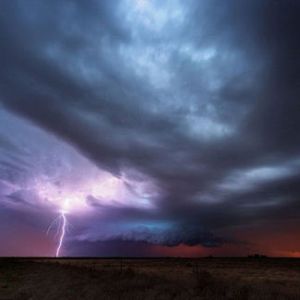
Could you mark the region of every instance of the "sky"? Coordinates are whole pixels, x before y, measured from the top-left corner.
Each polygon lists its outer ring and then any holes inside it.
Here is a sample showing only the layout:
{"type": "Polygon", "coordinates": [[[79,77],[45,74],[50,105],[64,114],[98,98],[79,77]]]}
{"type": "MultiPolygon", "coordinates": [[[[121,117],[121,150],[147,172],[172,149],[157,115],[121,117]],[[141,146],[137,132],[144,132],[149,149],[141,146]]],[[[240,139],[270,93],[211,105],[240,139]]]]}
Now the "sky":
{"type": "Polygon", "coordinates": [[[56,256],[60,242],[59,256],[235,256],[259,253],[274,256],[300,257],[300,59],[300,2],[296,0],[117,0],[113,1],[47,0],[1,0],[0,8],[0,256],[56,256]]]}

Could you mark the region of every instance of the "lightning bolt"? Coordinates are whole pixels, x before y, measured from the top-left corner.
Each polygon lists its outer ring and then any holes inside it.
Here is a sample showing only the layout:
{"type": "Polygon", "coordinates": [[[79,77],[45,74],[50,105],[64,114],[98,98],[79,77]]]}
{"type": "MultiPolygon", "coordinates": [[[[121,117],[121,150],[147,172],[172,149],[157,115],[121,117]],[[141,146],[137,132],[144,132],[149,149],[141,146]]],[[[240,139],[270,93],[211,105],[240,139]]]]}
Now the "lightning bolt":
{"type": "Polygon", "coordinates": [[[60,252],[63,244],[64,237],[65,237],[67,221],[66,217],[66,213],[63,209],[60,216],[62,220],[61,229],[61,233],[59,239],[59,241],[56,252],[56,257],[58,257],[60,256],[60,252]]]}
{"type": "Polygon", "coordinates": [[[57,229],[55,236],[59,235],[58,245],[57,246],[55,254],[55,257],[60,257],[60,255],[62,248],[64,240],[66,233],[66,228],[68,224],[67,220],[67,216],[69,205],[69,201],[67,200],[65,200],[60,211],[60,212],[59,216],[54,219],[49,226],[47,230],[47,235],[48,235],[52,227],[58,222],[57,229]]]}

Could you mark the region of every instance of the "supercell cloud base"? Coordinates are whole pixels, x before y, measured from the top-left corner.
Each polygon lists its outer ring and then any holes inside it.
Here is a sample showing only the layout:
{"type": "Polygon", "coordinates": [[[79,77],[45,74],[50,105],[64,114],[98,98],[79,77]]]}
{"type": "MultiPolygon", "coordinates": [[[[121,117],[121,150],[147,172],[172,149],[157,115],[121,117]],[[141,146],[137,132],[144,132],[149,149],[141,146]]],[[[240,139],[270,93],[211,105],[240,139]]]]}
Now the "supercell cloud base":
{"type": "Polygon", "coordinates": [[[300,226],[300,98],[299,54],[300,3],[295,0],[262,0],[246,1],[230,0],[225,3],[219,0],[175,0],[57,1],[4,1],[0,5],[0,256],[55,256],[62,232],[61,214],[66,217],[65,235],[59,254],[65,256],[168,256],[245,255],[257,252],[275,256],[300,256],[299,230],[300,226]]]}

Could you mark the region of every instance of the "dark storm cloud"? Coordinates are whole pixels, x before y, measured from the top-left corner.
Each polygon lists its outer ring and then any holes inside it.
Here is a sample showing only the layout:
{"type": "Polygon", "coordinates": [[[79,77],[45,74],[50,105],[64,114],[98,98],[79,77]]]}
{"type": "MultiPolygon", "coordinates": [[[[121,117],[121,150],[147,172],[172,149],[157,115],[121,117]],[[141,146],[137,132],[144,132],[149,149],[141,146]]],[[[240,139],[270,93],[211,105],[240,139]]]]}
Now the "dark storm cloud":
{"type": "Polygon", "coordinates": [[[149,247],[149,244],[140,242],[113,241],[109,242],[90,242],[86,241],[82,242],[78,241],[74,241],[67,244],[70,250],[69,255],[72,256],[86,256],[86,255],[98,257],[98,256],[111,257],[117,256],[122,257],[148,257],[155,256],[155,252],[154,254],[149,247]]]}
{"type": "Polygon", "coordinates": [[[176,227],[171,230],[166,230],[161,232],[156,230],[151,231],[147,228],[138,228],[132,231],[127,232],[118,236],[111,237],[112,240],[131,241],[137,241],[146,242],[152,244],[171,246],[177,246],[181,244],[190,245],[188,246],[202,245],[208,247],[215,247],[224,244],[225,240],[214,236],[206,231],[202,231],[198,228],[193,228],[189,226],[185,227],[176,227]]]}
{"type": "MultiPolygon", "coordinates": [[[[297,172],[299,156],[300,105],[299,51],[300,5],[297,0],[277,1],[226,1],[188,1],[184,3],[173,0],[162,4],[153,0],[154,10],[134,11],[135,1],[91,1],[87,4],[80,1],[26,1],[2,1],[0,5],[0,36],[1,42],[0,99],[4,108],[29,120],[38,126],[66,141],[99,166],[118,176],[129,167],[148,175],[156,181],[163,192],[155,201],[156,212],[112,207],[106,207],[107,221],[117,215],[124,219],[174,222],[185,226],[184,234],[180,226],[162,232],[129,230],[115,239],[149,242],[169,245],[186,244],[219,245],[224,241],[209,234],[208,231],[247,224],[263,219],[299,217],[299,177],[297,172]],[[206,228],[200,233],[194,228],[206,228]]],[[[12,147],[9,142],[0,136],[0,147],[12,147]]],[[[90,198],[89,205],[98,208],[90,198]]],[[[10,167],[18,173],[18,166],[10,167]]]]}
{"type": "Polygon", "coordinates": [[[97,241],[98,240],[104,242],[118,241],[121,242],[128,241],[141,242],[150,244],[167,246],[172,247],[182,244],[190,246],[201,245],[208,247],[216,247],[221,245],[227,242],[226,239],[217,237],[210,233],[199,229],[188,226],[184,227],[174,227],[172,230],[160,230],[156,228],[152,230],[147,227],[138,227],[134,229],[114,235],[103,237],[98,237],[97,241]]]}

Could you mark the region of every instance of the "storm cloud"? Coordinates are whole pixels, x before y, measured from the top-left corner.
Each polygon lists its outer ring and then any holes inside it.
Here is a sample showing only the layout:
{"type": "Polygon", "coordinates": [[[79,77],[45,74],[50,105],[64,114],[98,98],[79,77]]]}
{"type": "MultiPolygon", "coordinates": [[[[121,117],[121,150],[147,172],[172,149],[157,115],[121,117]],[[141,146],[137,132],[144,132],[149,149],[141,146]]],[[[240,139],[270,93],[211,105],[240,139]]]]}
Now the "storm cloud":
{"type": "Polygon", "coordinates": [[[8,209],[16,214],[37,214],[44,208],[53,217],[55,212],[51,204],[43,205],[39,194],[34,191],[32,183],[50,181],[59,190],[71,182],[82,186],[83,178],[95,177],[98,171],[116,177],[116,189],[122,184],[122,196],[108,193],[99,198],[85,185],[80,191],[85,203],[92,211],[89,216],[76,216],[75,228],[68,233],[70,242],[127,241],[173,246],[184,244],[190,246],[218,247],[226,243],[244,243],[231,232],[260,223],[262,228],[275,222],[294,221],[300,225],[299,187],[300,183],[300,104],[299,50],[300,2],[295,0],[261,0],[247,1],[193,0],[181,1],[177,0],[63,1],[3,1],[0,5],[0,126],[0,209],[8,209]]]}

